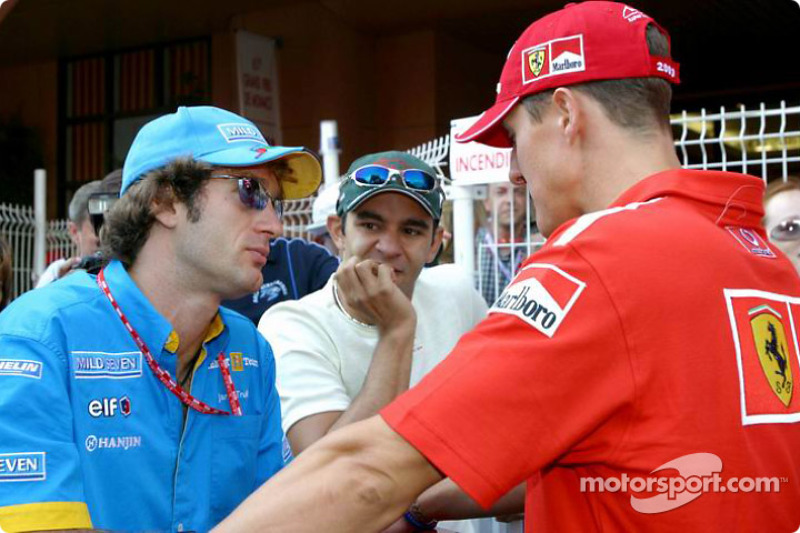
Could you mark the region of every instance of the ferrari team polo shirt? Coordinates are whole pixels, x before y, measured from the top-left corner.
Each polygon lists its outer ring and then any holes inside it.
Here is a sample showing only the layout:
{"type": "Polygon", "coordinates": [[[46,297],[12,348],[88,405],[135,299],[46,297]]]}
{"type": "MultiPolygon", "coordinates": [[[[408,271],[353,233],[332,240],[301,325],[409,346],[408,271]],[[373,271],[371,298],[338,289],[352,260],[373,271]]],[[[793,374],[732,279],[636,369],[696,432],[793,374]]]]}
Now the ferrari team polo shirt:
{"type": "Polygon", "coordinates": [[[800,280],[787,258],[768,244],[761,224],[763,181],[752,177],[728,173],[675,170],[652,175],[625,192],[609,209],[585,215],[559,227],[541,250],[531,256],[476,329],[462,338],[451,354],[423,381],[381,412],[387,423],[484,507],[526,479],[526,531],[794,531],[800,523],[800,405],[798,351],[800,280]]]}

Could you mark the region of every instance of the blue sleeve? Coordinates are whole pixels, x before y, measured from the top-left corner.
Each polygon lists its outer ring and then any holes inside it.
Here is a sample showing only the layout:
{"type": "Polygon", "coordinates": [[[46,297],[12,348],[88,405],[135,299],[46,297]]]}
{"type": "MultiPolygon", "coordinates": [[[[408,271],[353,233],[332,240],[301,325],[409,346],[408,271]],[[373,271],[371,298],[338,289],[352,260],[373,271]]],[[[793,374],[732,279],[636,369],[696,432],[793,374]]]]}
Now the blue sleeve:
{"type": "Polygon", "coordinates": [[[74,439],[73,420],[68,384],[68,367],[64,355],[38,341],[19,335],[0,334],[0,526],[7,530],[15,530],[23,524],[34,529],[66,529],[91,527],[85,496],[78,452],[74,439]]]}
{"type": "Polygon", "coordinates": [[[309,258],[311,258],[309,273],[309,284],[308,293],[314,292],[320,289],[326,285],[329,279],[335,272],[339,265],[339,260],[323,247],[315,244],[311,244],[309,258]]]}
{"type": "Polygon", "coordinates": [[[266,342],[262,340],[263,349],[269,354],[265,358],[265,367],[266,407],[264,413],[264,418],[258,451],[256,483],[254,490],[264,483],[284,466],[285,438],[281,426],[281,417],[280,402],[275,382],[275,361],[271,350],[266,342]]]}

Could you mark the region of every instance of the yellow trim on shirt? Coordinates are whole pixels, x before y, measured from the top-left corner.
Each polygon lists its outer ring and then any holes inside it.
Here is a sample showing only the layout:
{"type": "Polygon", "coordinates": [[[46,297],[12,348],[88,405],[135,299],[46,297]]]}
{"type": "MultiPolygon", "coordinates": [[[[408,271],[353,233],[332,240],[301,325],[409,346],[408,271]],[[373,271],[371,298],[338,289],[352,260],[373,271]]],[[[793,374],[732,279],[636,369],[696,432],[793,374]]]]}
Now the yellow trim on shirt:
{"type": "Polygon", "coordinates": [[[179,348],[180,342],[179,336],[175,330],[172,330],[169,335],[167,341],[164,346],[165,350],[173,354],[175,354],[179,348]]]}
{"type": "MultiPolygon", "coordinates": [[[[207,331],[203,344],[204,345],[220,335],[224,330],[224,324],[218,312],[211,323],[207,331]]],[[[203,345],[200,355],[197,359],[193,369],[193,372],[197,370],[204,361],[208,353],[203,345]]]]}
{"type": "Polygon", "coordinates": [[[7,533],[14,533],[26,531],[63,529],[92,529],[92,524],[87,505],[82,502],[43,502],[0,507],[0,527],[7,533]]]}

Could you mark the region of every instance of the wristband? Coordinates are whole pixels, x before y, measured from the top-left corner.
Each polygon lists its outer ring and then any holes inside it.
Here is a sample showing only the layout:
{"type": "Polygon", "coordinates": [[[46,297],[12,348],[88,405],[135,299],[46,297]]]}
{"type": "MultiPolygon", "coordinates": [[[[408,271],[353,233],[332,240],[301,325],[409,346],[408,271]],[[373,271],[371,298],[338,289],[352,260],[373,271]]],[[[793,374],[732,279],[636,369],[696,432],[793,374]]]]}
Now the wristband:
{"type": "Polygon", "coordinates": [[[408,511],[404,513],[403,517],[407,523],[414,527],[418,531],[435,531],[438,524],[437,520],[428,519],[421,511],[418,504],[415,502],[409,507],[408,511]]]}

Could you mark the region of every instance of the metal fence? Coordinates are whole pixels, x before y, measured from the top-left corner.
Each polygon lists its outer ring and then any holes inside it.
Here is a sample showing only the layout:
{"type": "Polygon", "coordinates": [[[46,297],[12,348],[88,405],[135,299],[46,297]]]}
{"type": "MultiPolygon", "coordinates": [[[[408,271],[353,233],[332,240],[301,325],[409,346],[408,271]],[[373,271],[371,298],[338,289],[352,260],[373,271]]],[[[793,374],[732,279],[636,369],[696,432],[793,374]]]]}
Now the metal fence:
{"type": "MultiPolygon", "coordinates": [[[[35,286],[34,267],[36,226],[35,221],[34,208],[30,206],[0,204],[0,234],[10,246],[12,253],[12,299],[35,286]]],[[[45,238],[47,250],[46,257],[47,262],[63,257],[69,257],[76,254],[77,250],[70,239],[66,220],[54,220],[48,222],[45,238]]]]}

